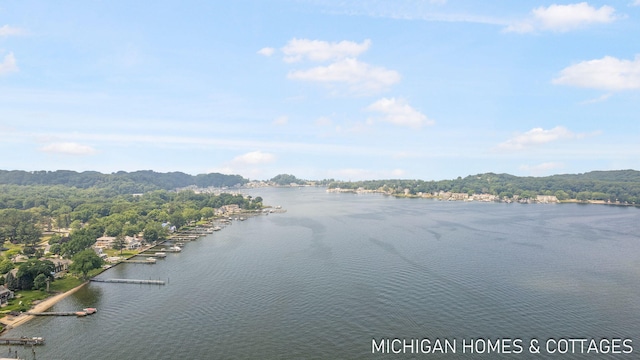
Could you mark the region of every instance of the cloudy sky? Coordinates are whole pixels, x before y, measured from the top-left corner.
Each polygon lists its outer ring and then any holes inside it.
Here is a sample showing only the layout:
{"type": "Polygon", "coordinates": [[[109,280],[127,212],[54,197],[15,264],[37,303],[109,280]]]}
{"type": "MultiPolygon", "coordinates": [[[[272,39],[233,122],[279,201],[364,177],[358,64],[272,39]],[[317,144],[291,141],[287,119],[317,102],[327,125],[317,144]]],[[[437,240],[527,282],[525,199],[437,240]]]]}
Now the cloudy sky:
{"type": "Polygon", "coordinates": [[[102,171],[134,170],[181,171],[192,174],[215,172],[239,174],[251,179],[267,179],[284,172],[308,179],[336,178],[346,180],[397,178],[436,180],[487,172],[537,176],[598,170],[640,168],[640,0],[620,0],[577,2],[543,1],[409,0],[129,1],[0,1],[0,169],[102,171]]]}

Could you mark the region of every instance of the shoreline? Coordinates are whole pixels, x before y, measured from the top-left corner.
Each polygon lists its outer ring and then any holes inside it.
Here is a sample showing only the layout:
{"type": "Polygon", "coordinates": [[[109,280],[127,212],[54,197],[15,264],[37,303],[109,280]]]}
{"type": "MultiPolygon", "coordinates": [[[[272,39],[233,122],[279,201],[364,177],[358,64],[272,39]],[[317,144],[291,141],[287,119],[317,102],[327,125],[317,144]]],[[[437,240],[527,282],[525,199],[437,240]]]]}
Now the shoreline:
{"type": "MultiPolygon", "coordinates": [[[[32,306],[32,307],[28,312],[32,314],[44,312],[65,298],[76,292],[90,282],[90,280],[88,280],[83,283],[65,292],[53,295],[32,306]]],[[[37,316],[24,313],[21,314],[15,317],[7,314],[4,318],[0,318],[0,322],[5,328],[0,332],[0,336],[13,329],[27,322],[37,316]]],[[[130,259],[137,256],[144,256],[144,252],[156,247],[175,240],[170,237],[156,244],[150,244],[145,247],[140,248],[136,253],[127,256],[123,259],[130,259]]],[[[244,211],[235,215],[243,215],[247,218],[262,215],[264,214],[261,212],[244,211]]],[[[99,273],[92,276],[92,278],[122,263],[123,262],[118,262],[107,268],[103,268],[99,273]]],[[[214,222],[223,219],[225,217],[212,219],[211,223],[203,227],[214,227],[214,222]]],[[[202,233],[200,236],[210,235],[210,233],[202,233]]],[[[287,210],[279,209],[277,212],[284,212],[287,210]]]]}
{"type": "MultiPolygon", "coordinates": [[[[80,285],[65,292],[48,297],[32,307],[29,311],[31,313],[40,313],[44,312],[63,299],[74,293],[90,282],[88,280],[80,285]]],[[[34,315],[28,315],[23,313],[15,317],[8,315],[0,319],[0,323],[6,328],[1,332],[4,333],[21,325],[35,317],[34,315]]]]}
{"type": "Polygon", "coordinates": [[[547,200],[527,199],[526,201],[512,200],[504,200],[496,198],[481,198],[483,197],[494,196],[489,194],[475,194],[471,196],[477,196],[480,198],[473,198],[469,199],[465,197],[442,197],[438,195],[422,194],[406,194],[386,192],[381,190],[331,188],[326,190],[329,193],[337,193],[366,194],[378,194],[388,196],[392,196],[396,198],[421,199],[429,199],[443,201],[485,202],[508,203],[535,204],[563,204],[568,203],[598,205],[604,205],[630,207],[640,207],[640,204],[631,203],[611,202],[604,200],[580,200],[576,199],[554,200],[547,200]]]}

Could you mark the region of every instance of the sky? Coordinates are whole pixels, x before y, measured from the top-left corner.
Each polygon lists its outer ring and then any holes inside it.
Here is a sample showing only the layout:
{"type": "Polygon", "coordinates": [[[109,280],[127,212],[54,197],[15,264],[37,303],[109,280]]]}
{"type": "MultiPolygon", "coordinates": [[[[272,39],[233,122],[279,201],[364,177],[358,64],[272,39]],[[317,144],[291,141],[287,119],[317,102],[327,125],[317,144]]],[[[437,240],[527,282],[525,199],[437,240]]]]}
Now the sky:
{"type": "Polygon", "coordinates": [[[264,180],[285,172],[304,179],[411,179],[438,180],[489,172],[528,176],[640,168],[640,0],[617,0],[584,2],[542,1],[411,0],[127,1],[20,1],[0,1],[0,170],[63,170],[112,172],[143,170],[238,174],[253,180],[264,180]]]}

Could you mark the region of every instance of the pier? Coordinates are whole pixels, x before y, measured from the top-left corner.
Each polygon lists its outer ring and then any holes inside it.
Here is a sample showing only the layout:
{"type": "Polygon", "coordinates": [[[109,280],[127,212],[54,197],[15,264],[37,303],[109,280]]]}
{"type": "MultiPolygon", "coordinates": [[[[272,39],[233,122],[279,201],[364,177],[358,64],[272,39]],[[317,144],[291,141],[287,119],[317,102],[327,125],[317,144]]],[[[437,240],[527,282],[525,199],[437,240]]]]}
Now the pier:
{"type": "Polygon", "coordinates": [[[166,252],[161,252],[159,251],[154,253],[152,252],[143,252],[137,255],[140,256],[144,256],[158,258],[166,258],[166,252]]]}
{"type": "Polygon", "coordinates": [[[26,315],[37,316],[77,316],[77,312],[71,311],[69,312],[25,312],[26,315]]]}
{"type": "Polygon", "coordinates": [[[155,258],[154,257],[154,261],[146,260],[122,260],[122,262],[127,263],[144,264],[156,264],[155,258]]]}
{"type": "Polygon", "coordinates": [[[83,317],[89,315],[95,314],[98,310],[95,308],[85,308],[80,311],[76,311],[54,312],[25,312],[26,315],[35,316],[74,316],[83,317]]]}
{"type": "Polygon", "coordinates": [[[45,341],[44,338],[40,337],[35,337],[27,338],[29,337],[12,338],[8,338],[0,337],[0,345],[43,345],[45,341]]]}
{"type": "Polygon", "coordinates": [[[98,279],[94,278],[89,280],[93,282],[114,283],[118,283],[139,284],[160,285],[165,285],[165,281],[159,280],[150,280],[130,279],[98,279]]]}

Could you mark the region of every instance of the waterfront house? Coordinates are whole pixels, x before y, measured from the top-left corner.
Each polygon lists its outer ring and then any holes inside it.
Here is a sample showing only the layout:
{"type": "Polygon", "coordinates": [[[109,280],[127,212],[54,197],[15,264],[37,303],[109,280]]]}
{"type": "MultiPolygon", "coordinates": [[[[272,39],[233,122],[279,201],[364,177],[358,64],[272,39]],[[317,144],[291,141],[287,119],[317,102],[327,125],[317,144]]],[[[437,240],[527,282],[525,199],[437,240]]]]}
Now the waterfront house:
{"type": "Polygon", "coordinates": [[[557,197],[552,195],[537,195],[536,198],[537,202],[542,203],[557,203],[558,201],[557,197]]]}
{"type": "Polygon", "coordinates": [[[125,248],[128,250],[132,250],[139,249],[142,245],[140,240],[135,237],[126,236],[124,240],[125,242],[125,248]]]}
{"type": "Polygon", "coordinates": [[[10,298],[11,299],[14,298],[14,292],[10,290],[5,286],[1,286],[0,289],[0,305],[6,304],[10,298]]]}
{"type": "Polygon", "coordinates": [[[54,265],[54,272],[57,277],[58,273],[59,273],[67,271],[71,262],[72,261],[68,259],[56,258],[50,258],[45,260],[50,260],[54,265]]]}
{"type": "Polygon", "coordinates": [[[114,243],[116,239],[115,237],[104,236],[96,239],[96,243],[94,245],[95,248],[108,249],[112,248],[114,243]]]}
{"type": "Polygon", "coordinates": [[[239,205],[235,204],[231,204],[229,205],[225,205],[220,207],[216,213],[219,215],[232,214],[241,212],[239,205]]]}

